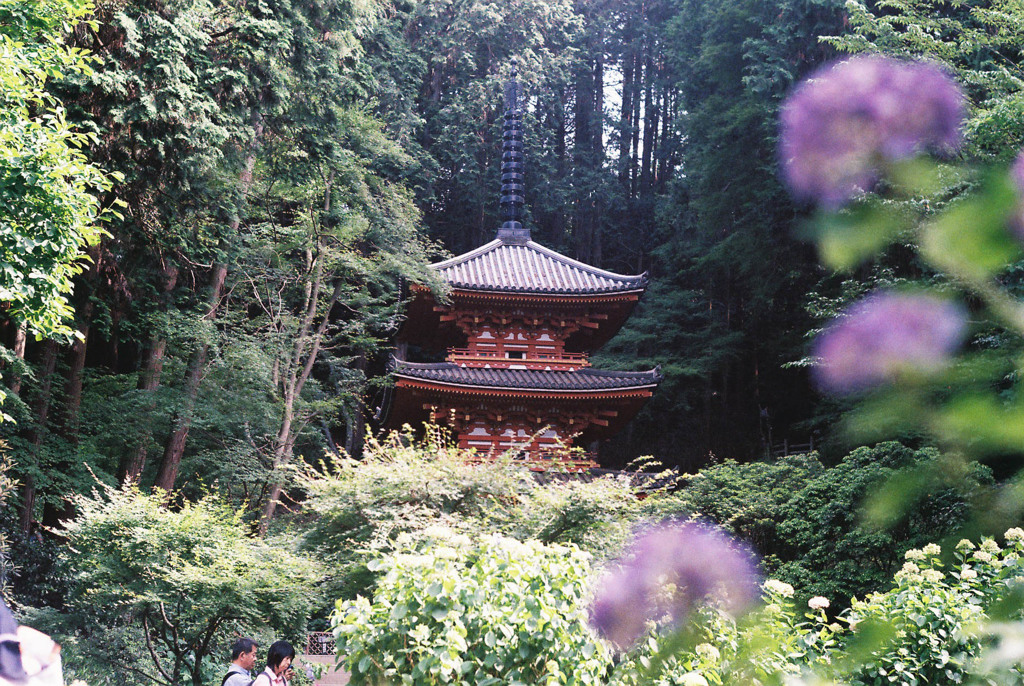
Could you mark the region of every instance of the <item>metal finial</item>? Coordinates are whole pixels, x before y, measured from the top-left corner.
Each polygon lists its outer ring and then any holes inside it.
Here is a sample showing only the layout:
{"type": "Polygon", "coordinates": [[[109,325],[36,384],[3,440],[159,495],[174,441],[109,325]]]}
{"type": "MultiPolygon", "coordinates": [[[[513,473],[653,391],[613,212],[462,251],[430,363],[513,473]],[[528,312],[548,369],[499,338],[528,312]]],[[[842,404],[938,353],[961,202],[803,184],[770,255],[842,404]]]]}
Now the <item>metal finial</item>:
{"type": "Polygon", "coordinates": [[[522,113],[520,107],[520,89],[517,77],[517,61],[513,58],[512,65],[511,78],[505,89],[505,109],[503,131],[503,138],[501,204],[503,223],[498,232],[498,238],[507,242],[525,242],[530,240],[530,231],[520,224],[524,202],[522,113]]]}

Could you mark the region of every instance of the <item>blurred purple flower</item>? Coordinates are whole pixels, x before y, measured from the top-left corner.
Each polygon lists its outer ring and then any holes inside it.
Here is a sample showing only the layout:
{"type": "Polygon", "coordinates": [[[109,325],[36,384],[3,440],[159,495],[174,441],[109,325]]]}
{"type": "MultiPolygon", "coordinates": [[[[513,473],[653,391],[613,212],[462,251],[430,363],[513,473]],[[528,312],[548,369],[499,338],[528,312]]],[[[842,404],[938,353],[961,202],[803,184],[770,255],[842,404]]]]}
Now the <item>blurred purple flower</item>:
{"type": "Polygon", "coordinates": [[[734,542],[718,530],[692,523],[677,525],[661,525],[639,535],[625,556],[625,561],[602,580],[591,611],[591,623],[603,636],[620,647],[630,646],[643,634],[648,621],[667,617],[675,624],[681,623],[695,606],[710,596],[718,599],[737,611],[748,605],[759,595],[754,558],[749,549],[734,542]]]}
{"type": "Polygon", "coordinates": [[[926,148],[949,151],[956,148],[960,140],[959,127],[964,114],[964,97],[956,83],[937,65],[918,62],[908,62],[877,56],[863,56],[826,66],[813,74],[796,89],[782,107],[780,149],[784,176],[794,195],[801,199],[815,200],[830,208],[836,208],[858,192],[869,190],[877,178],[878,164],[911,156],[926,148]]]}
{"type": "Polygon", "coordinates": [[[882,292],[871,296],[852,306],[817,339],[814,346],[814,355],[821,361],[815,369],[817,385],[824,390],[845,394],[867,389],[891,379],[903,370],[912,369],[927,371],[943,366],[962,341],[966,327],[966,317],[962,308],[954,303],[931,295],[890,292],[882,292]]]}
{"type": "Polygon", "coordinates": [[[1010,169],[1010,176],[1018,193],[1019,198],[1016,212],[1010,222],[1011,227],[1018,239],[1024,241],[1024,150],[1021,150],[1010,169]]]}
{"type": "Polygon", "coordinates": [[[1012,179],[1021,193],[1024,193],[1024,150],[1021,150],[1018,155],[1013,164],[1010,171],[1012,179]]]}

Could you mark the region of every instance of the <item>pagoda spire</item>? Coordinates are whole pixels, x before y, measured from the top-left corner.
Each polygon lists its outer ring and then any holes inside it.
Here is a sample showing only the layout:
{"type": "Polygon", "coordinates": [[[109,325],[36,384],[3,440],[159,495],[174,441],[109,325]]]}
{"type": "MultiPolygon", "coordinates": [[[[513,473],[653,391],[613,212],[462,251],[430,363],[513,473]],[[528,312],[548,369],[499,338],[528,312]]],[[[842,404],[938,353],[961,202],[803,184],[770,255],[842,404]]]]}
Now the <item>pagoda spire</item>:
{"type": "Polygon", "coordinates": [[[521,224],[522,210],[524,204],[522,111],[520,107],[520,88],[517,78],[517,62],[513,58],[511,78],[505,89],[505,109],[503,131],[503,146],[501,170],[501,211],[503,222],[497,233],[497,238],[507,243],[526,243],[531,239],[530,230],[521,224]]]}

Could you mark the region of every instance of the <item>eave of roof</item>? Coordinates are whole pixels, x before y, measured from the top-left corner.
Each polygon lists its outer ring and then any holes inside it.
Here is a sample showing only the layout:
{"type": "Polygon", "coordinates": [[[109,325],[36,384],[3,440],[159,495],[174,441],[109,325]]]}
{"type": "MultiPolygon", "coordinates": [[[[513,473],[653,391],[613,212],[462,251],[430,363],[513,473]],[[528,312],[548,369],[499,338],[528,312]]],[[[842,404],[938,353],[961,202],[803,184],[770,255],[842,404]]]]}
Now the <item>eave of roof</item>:
{"type": "Polygon", "coordinates": [[[482,390],[513,391],[599,392],[650,389],[656,387],[662,378],[658,369],[641,372],[613,371],[586,368],[570,371],[465,367],[452,363],[420,363],[396,362],[394,370],[396,376],[430,383],[474,388],[482,390]]]}

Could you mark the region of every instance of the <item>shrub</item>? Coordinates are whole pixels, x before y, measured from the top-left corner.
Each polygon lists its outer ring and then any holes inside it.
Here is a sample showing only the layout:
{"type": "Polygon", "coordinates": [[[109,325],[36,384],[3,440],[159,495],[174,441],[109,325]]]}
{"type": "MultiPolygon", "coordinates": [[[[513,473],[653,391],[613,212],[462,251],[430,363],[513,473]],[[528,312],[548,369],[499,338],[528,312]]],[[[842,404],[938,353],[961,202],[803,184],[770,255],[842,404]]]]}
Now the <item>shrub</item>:
{"type": "Polygon", "coordinates": [[[727,528],[733,535],[752,544],[761,557],[767,573],[793,585],[800,597],[827,596],[838,606],[845,606],[851,598],[884,588],[898,568],[904,551],[954,531],[968,521],[972,500],[992,482],[991,472],[975,462],[957,487],[939,487],[908,508],[906,516],[892,528],[880,529],[863,524],[861,502],[902,470],[935,468],[942,457],[932,448],[914,450],[894,441],[854,450],[833,467],[823,467],[815,454],[789,456],[773,462],[740,464],[728,460],[687,478],[682,489],[668,498],[652,499],[646,509],[651,517],[695,514],[727,528]]]}
{"type": "Polygon", "coordinates": [[[130,486],[106,490],[93,498],[77,497],[75,503],[79,516],[67,524],[68,560],[72,581],[64,615],[50,612],[39,618],[53,622],[52,631],[68,649],[68,671],[93,683],[108,682],[112,671],[122,678],[176,685],[188,680],[197,686],[223,670],[223,663],[211,661],[214,651],[230,641],[233,631],[256,632],[266,627],[293,639],[300,637],[316,597],[313,586],[319,574],[318,564],[289,552],[281,542],[255,539],[239,514],[212,495],[173,511],[164,506],[162,492],[147,495],[130,486]]]}
{"type": "MultiPolygon", "coordinates": [[[[482,523],[506,518],[505,510],[515,508],[520,493],[533,486],[528,473],[512,469],[505,463],[471,463],[461,454],[429,441],[423,445],[406,445],[396,439],[383,443],[368,440],[362,461],[339,456],[327,465],[327,474],[308,473],[302,481],[309,495],[303,509],[312,516],[303,544],[304,549],[313,551],[328,564],[327,589],[333,596],[348,599],[369,592],[377,575],[366,565],[376,555],[391,551],[399,534],[418,536],[421,531],[440,525],[466,532],[481,530],[482,523]]],[[[489,522],[484,530],[490,530],[494,524],[489,522]]]]}
{"type": "Polygon", "coordinates": [[[375,586],[373,600],[339,601],[332,620],[340,658],[352,674],[352,684],[371,684],[392,681],[410,684],[474,683],[483,686],[502,684],[601,684],[610,664],[609,650],[593,636],[585,623],[587,581],[590,575],[589,556],[574,546],[547,546],[534,541],[524,543],[495,533],[474,539],[435,529],[433,542],[402,537],[400,551],[381,558],[373,565],[383,573],[375,586]]]}
{"type": "Polygon", "coordinates": [[[659,632],[653,617],[650,637],[625,654],[613,674],[611,684],[629,686],[644,684],[737,684],[825,683],[861,686],[976,683],[1019,684],[1022,680],[1020,643],[1021,591],[1024,580],[1024,530],[1007,531],[1007,547],[1001,548],[990,538],[977,545],[962,540],[950,564],[942,563],[938,544],[910,550],[891,590],[857,600],[833,622],[826,616],[827,599],[817,597],[801,616],[790,585],[772,579],[764,584],[764,606],[738,621],[712,607],[704,607],[695,621],[676,634],[659,632]]]}
{"type": "Polygon", "coordinates": [[[326,466],[326,474],[308,473],[302,481],[309,497],[303,508],[310,516],[303,547],[329,563],[328,590],[336,597],[350,599],[371,591],[377,575],[366,566],[374,556],[392,551],[400,533],[419,538],[423,531],[439,525],[465,533],[494,531],[523,540],[535,539],[545,543],[573,543],[601,558],[617,553],[641,515],[640,504],[627,479],[608,477],[585,483],[574,479],[539,484],[531,473],[502,458],[491,461],[471,462],[467,453],[432,441],[419,445],[392,440],[382,443],[368,441],[362,461],[339,457],[326,466]]]}

